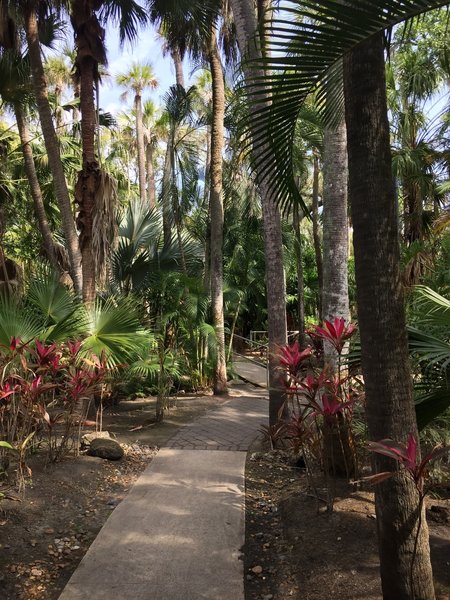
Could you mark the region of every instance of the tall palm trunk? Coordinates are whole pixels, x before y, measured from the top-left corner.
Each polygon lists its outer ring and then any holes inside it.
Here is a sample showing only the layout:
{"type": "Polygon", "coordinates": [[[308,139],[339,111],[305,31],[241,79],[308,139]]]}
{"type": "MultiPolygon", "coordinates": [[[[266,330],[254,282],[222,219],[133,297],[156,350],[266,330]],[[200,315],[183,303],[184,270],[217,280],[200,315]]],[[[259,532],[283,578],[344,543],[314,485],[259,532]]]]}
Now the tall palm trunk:
{"type": "Polygon", "coordinates": [[[211,262],[211,209],[209,200],[210,194],[210,176],[211,154],[211,127],[208,125],[206,132],[206,159],[205,166],[204,189],[204,205],[207,206],[205,242],[205,259],[204,276],[203,280],[206,293],[210,295],[211,289],[211,276],[210,272],[211,262]]]}
{"type": "Polygon", "coordinates": [[[163,237],[165,246],[169,243],[171,235],[171,229],[173,221],[172,206],[171,200],[172,192],[172,174],[173,170],[172,165],[173,154],[172,150],[175,142],[175,135],[174,126],[171,126],[167,143],[162,177],[161,194],[161,199],[163,223],[163,237]]]}
{"type": "Polygon", "coordinates": [[[298,206],[295,206],[293,216],[293,224],[296,243],[296,256],[297,278],[297,319],[299,332],[298,337],[300,348],[304,349],[307,345],[305,329],[305,315],[304,292],[304,282],[303,259],[302,242],[300,225],[301,221],[300,211],[298,206]]]}
{"type": "Polygon", "coordinates": [[[82,152],[82,169],[79,174],[75,189],[75,196],[79,206],[79,213],[77,221],[80,232],[80,244],[82,255],[83,287],[83,300],[88,307],[94,303],[96,292],[96,268],[93,250],[93,225],[96,196],[100,185],[101,173],[95,154],[95,138],[97,121],[94,94],[94,90],[98,80],[98,63],[106,64],[106,58],[103,43],[104,32],[95,14],[93,1],[73,0],[71,18],[74,31],[77,54],[75,63],[80,85],[81,136],[82,152]]]}
{"type": "Polygon", "coordinates": [[[81,94],[80,98],[81,120],[81,137],[83,152],[82,170],[79,174],[75,190],[76,199],[79,205],[79,213],[77,222],[80,230],[80,243],[82,255],[83,287],[83,301],[88,305],[92,305],[95,299],[96,291],[96,272],[93,251],[93,221],[95,205],[95,198],[100,173],[98,164],[95,158],[95,129],[96,125],[94,95],[93,87],[94,83],[94,61],[89,58],[84,58],[80,66],[80,86],[81,94]]]}
{"type": "Polygon", "coordinates": [[[136,94],[134,99],[136,118],[136,130],[137,152],[138,175],[139,179],[139,189],[141,202],[144,203],[146,199],[146,179],[145,156],[144,127],[143,122],[142,99],[140,94],[136,94]]]}
{"type": "Polygon", "coordinates": [[[37,175],[34,162],[33,154],[30,142],[30,136],[27,121],[25,115],[21,106],[18,103],[14,105],[14,112],[21,142],[25,170],[30,188],[31,195],[33,200],[34,208],[46,255],[52,265],[57,271],[61,271],[61,268],[56,257],[54,242],[50,227],[48,222],[43,200],[42,192],[37,175]]]}
{"type": "Polygon", "coordinates": [[[322,308],[323,304],[322,300],[323,292],[323,263],[319,223],[319,159],[315,151],[313,161],[313,176],[312,199],[312,214],[313,236],[315,254],[318,280],[318,312],[319,320],[322,320],[323,313],[322,308]]]}
{"type": "MultiPolygon", "coordinates": [[[[277,368],[279,364],[278,353],[279,346],[287,343],[285,287],[280,213],[276,205],[276,199],[270,189],[269,181],[263,169],[259,168],[257,174],[257,183],[262,205],[266,272],[267,305],[268,309],[269,359],[269,420],[272,425],[277,422],[285,400],[284,386],[281,372],[277,368]]],[[[251,59],[261,59],[261,52],[257,37],[258,25],[253,0],[231,0],[239,47],[242,57],[247,55],[251,59]]],[[[267,100],[258,92],[250,101],[250,111],[258,109],[267,100]]],[[[244,72],[246,79],[249,83],[256,77],[260,77],[264,74],[249,66],[244,67],[244,72]]],[[[263,147],[254,148],[255,155],[261,155],[264,151],[263,147]]]]}
{"type": "Polygon", "coordinates": [[[175,70],[176,83],[184,88],[185,86],[183,67],[181,54],[178,47],[171,48],[171,56],[174,64],[175,70]]]}
{"type": "Polygon", "coordinates": [[[217,358],[214,373],[214,394],[223,394],[227,392],[227,378],[224,327],[223,280],[223,232],[224,218],[222,184],[222,170],[224,138],[225,92],[223,71],[215,33],[213,28],[209,44],[208,55],[212,79],[212,112],[210,178],[210,199],[211,231],[210,244],[211,266],[211,299],[214,325],[217,343],[217,358]]]}
{"type": "MultiPolygon", "coordinates": [[[[362,366],[365,383],[368,426],[370,438],[377,441],[385,437],[403,442],[410,431],[417,436],[405,322],[404,298],[399,266],[399,239],[395,193],[391,164],[391,157],[385,83],[385,69],[382,34],[362,43],[346,57],[344,69],[349,165],[349,196],[353,223],[359,328],[361,337],[362,366]]],[[[393,478],[375,486],[375,497],[383,595],[384,600],[435,600],[429,552],[428,531],[423,513],[421,529],[418,533],[419,497],[413,480],[401,469],[393,478]],[[412,581],[410,575],[416,534],[417,544],[412,581]]],[[[373,461],[377,471],[392,470],[395,466],[393,460],[376,455],[373,461]]]]}
{"type": "Polygon", "coordinates": [[[69,195],[60,153],[59,141],[55,131],[51,109],[49,103],[38,32],[38,25],[33,4],[26,4],[24,12],[25,30],[31,67],[33,86],[35,94],[40,121],[49,162],[50,169],[52,174],[55,193],[60,211],[69,258],[71,270],[71,274],[76,292],[81,295],[82,287],[81,254],[69,195]]]}
{"type": "Polygon", "coordinates": [[[147,144],[145,152],[146,152],[146,166],[147,188],[147,199],[150,210],[154,209],[156,204],[156,190],[155,175],[153,161],[153,143],[151,139],[147,144]]]}
{"type": "MultiPolygon", "coordinates": [[[[347,161],[347,146],[345,122],[343,120],[336,128],[326,127],[324,134],[323,174],[323,289],[322,304],[323,318],[329,320],[335,317],[341,317],[349,321],[348,276],[348,226],[347,203],[347,180],[348,176],[347,161]]],[[[325,364],[333,373],[337,370],[337,353],[330,344],[324,343],[325,364]]]]}

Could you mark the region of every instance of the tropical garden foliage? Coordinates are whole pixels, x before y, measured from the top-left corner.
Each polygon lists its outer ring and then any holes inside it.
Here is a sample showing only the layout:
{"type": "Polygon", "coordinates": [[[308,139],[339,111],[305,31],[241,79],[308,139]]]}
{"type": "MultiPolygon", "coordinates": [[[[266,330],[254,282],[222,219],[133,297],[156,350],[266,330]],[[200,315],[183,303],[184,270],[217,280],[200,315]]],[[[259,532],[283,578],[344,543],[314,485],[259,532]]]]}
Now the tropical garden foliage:
{"type": "Polygon", "coordinates": [[[0,450],[5,470],[10,452],[18,452],[24,474],[26,449],[45,433],[52,458],[65,450],[55,442],[54,427],[66,426],[68,441],[86,417],[87,407],[120,390],[146,390],[157,395],[156,420],[163,420],[168,395],[180,388],[197,389],[211,386],[217,394],[225,394],[236,341],[254,331],[267,332],[270,406],[269,438],[284,432],[306,456],[311,451],[322,472],[356,476],[352,414],[358,395],[358,417],[367,422],[377,472],[396,472],[376,487],[384,597],[433,599],[425,527],[416,526],[422,497],[407,462],[420,433],[429,440],[434,424],[448,417],[450,404],[450,255],[448,82],[449,78],[448,13],[443,1],[412,0],[373,2],[236,0],[224,1],[151,0],[146,4],[122,0],[97,2],[73,0],[67,3],[3,1],[0,11],[0,357],[0,450]],[[175,67],[175,80],[161,95],[150,59],[130,64],[120,73],[108,73],[107,31],[130,43],[156,34],[155,26],[175,67]],[[110,76],[123,90],[124,110],[112,115],[102,109],[101,81],[110,76]],[[402,523],[413,523],[405,545],[385,519],[388,511],[402,523]],[[414,548],[417,570],[425,577],[410,576],[406,557],[414,548]],[[297,336],[296,346],[287,346],[288,330],[297,336]],[[195,66],[187,84],[186,64],[195,66]],[[358,321],[358,336],[347,322],[358,321]],[[340,448],[344,466],[335,461],[340,448]]]}

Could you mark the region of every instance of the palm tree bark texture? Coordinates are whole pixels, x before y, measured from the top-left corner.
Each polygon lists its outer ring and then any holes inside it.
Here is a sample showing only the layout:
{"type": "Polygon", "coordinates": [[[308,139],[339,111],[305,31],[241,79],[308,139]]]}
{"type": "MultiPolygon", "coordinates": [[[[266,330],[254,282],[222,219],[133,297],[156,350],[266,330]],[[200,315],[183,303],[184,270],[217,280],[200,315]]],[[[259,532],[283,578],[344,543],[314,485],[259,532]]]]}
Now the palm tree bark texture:
{"type": "Polygon", "coordinates": [[[49,261],[56,271],[62,271],[56,257],[55,245],[46,213],[41,189],[34,162],[33,152],[30,141],[30,134],[24,110],[20,104],[18,102],[13,106],[22,147],[22,151],[24,159],[24,166],[28,181],[40,232],[42,236],[45,252],[49,261]]]}
{"type": "Polygon", "coordinates": [[[55,131],[52,113],[48,98],[47,86],[43,67],[41,49],[39,41],[38,24],[35,11],[36,6],[34,1],[24,4],[24,12],[25,30],[32,75],[33,86],[36,97],[37,106],[46,149],[49,159],[49,164],[52,174],[55,193],[60,211],[71,267],[71,274],[76,292],[81,295],[82,286],[81,257],[78,239],[69,195],[60,153],[59,141],[55,131]]]}
{"type": "MultiPolygon", "coordinates": [[[[343,317],[347,322],[349,319],[348,276],[348,225],[347,202],[347,181],[348,177],[346,128],[344,120],[336,127],[326,127],[324,133],[323,174],[323,281],[322,302],[323,318],[331,320],[335,317],[343,317]]],[[[337,354],[333,347],[325,342],[324,347],[325,365],[334,373],[337,369],[337,354]]]]}
{"type": "MultiPolygon", "coordinates": [[[[269,419],[271,426],[278,422],[285,400],[285,389],[281,372],[278,368],[279,364],[279,347],[287,343],[285,285],[281,229],[281,217],[275,201],[276,199],[270,189],[269,180],[263,169],[258,169],[257,176],[257,184],[261,199],[263,216],[263,227],[265,254],[268,319],[269,353],[269,419]]],[[[242,56],[251,59],[261,59],[261,51],[257,36],[258,24],[253,0],[231,0],[239,48],[242,56]]],[[[263,75],[262,71],[258,73],[253,67],[244,66],[245,79],[249,82],[263,75]]],[[[261,94],[257,94],[250,103],[250,110],[255,110],[267,101],[261,94]]],[[[260,147],[253,151],[262,153],[264,149],[260,147]]]]}
{"type": "Polygon", "coordinates": [[[224,217],[222,183],[222,169],[224,138],[225,92],[223,71],[214,28],[213,26],[209,43],[208,56],[212,79],[212,102],[211,151],[210,174],[210,197],[211,233],[210,251],[211,267],[210,273],[211,281],[211,299],[214,324],[217,342],[217,356],[214,374],[214,394],[223,394],[227,392],[227,377],[225,347],[223,291],[223,231],[224,217]]]}
{"type": "Polygon", "coordinates": [[[95,155],[96,111],[94,96],[94,90],[98,80],[98,64],[106,64],[106,57],[104,43],[104,31],[99,22],[95,13],[102,3],[83,0],[75,0],[72,4],[71,20],[74,31],[77,54],[75,63],[76,71],[80,84],[81,135],[82,149],[82,168],[75,187],[75,197],[79,207],[77,223],[80,233],[80,245],[82,256],[83,288],[83,301],[88,305],[92,305],[95,299],[96,291],[96,269],[93,251],[93,221],[96,195],[100,183],[101,171],[95,155]]]}
{"type": "MultiPolygon", "coordinates": [[[[367,416],[370,439],[376,441],[384,438],[405,441],[409,433],[417,434],[405,321],[404,297],[399,268],[399,238],[397,212],[392,168],[386,96],[383,39],[380,34],[362,43],[345,58],[344,71],[349,168],[349,196],[354,233],[358,318],[361,338],[362,366],[365,383],[367,416]]],[[[428,532],[424,514],[419,532],[419,494],[411,477],[403,470],[398,470],[394,477],[375,486],[375,498],[383,596],[384,600],[435,600],[430,560],[428,532]]],[[[374,459],[375,472],[390,471],[398,468],[391,459],[377,455],[374,459]]]]}

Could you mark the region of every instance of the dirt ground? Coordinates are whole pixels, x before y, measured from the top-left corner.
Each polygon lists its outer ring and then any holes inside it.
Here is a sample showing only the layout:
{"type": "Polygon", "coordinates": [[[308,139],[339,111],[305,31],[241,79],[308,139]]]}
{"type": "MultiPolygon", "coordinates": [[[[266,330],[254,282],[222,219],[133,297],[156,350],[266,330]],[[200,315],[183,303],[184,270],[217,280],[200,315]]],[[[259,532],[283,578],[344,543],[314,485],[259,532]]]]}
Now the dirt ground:
{"type": "MultiPolygon", "coordinates": [[[[338,495],[333,513],[318,513],[316,499],[308,491],[306,479],[303,471],[290,465],[283,452],[249,452],[246,473],[246,496],[247,500],[246,523],[245,576],[246,600],[285,600],[289,598],[300,600],[381,600],[373,494],[360,491],[338,495]]],[[[428,501],[428,518],[435,584],[438,600],[450,600],[450,502],[434,499],[428,501]]]]}
{"type": "Polygon", "coordinates": [[[112,462],[88,456],[68,457],[60,463],[45,465],[39,451],[29,462],[32,472],[32,481],[28,483],[23,496],[19,495],[12,484],[0,483],[0,493],[5,495],[0,501],[0,599],[5,600],[56,600],[73,572],[108,517],[156,453],[158,448],[173,435],[181,425],[219,405],[226,400],[204,395],[180,397],[171,407],[163,423],[156,425],[152,423],[155,412],[154,399],[122,402],[117,406],[105,411],[102,429],[109,431],[125,447],[126,455],[122,460],[112,462]]]}
{"type": "MultiPolygon", "coordinates": [[[[44,467],[39,453],[30,460],[34,475],[22,498],[10,485],[0,485],[0,490],[5,496],[0,502],[0,599],[5,600],[56,600],[103,524],[163,443],[175,433],[179,426],[226,401],[210,396],[187,396],[177,400],[162,424],[153,424],[154,400],[123,402],[105,412],[103,426],[126,447],[125,458],[115,463],[83,455],[44,467]]],[[[308,494],[303,472],[289,464],[282,453],[250,452],[247,459],[246,488],[246,543],[244,549],[246,600],[285,600],[292,597],[300,600],[377,600],[381,598],[379,583],[373,498],[369,493],[357,492],[337,500],[334,514],[317,514],[316,500],[308,494]]],[[[435,577],[439,600],[450,600],[450,502],[432,500],[429,506],[442,507],[431,511],[430,529],[435,577]]],[[[246,392],[236,387],[235,396],[246,392]]]]}

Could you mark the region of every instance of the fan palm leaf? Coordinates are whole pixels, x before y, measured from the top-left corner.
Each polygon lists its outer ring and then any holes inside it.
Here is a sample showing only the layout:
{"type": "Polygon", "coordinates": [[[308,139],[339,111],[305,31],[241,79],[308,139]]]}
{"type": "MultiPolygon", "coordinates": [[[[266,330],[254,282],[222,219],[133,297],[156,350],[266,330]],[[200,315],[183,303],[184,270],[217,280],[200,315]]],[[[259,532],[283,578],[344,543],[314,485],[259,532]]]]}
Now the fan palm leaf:
{"type": "Polygon", "coordinates": [[[42,330],[42,322],[38,315],[29,310],[25,310],[23,304],[16,298],[2,294],[0,297],[0,345],[8,348],[12,337],[19,338],[24,342],[28,342],[38,337],[42,330]]]}
{"type": "Polygon", "coordinates": [[[116,298],[112,297],[104,301],[98,299],[88,314],[88,323],[87,336],[83,342],[82,349],[83,353],[96,355],[98,357],[105,356],[108,366],[112,367],[132,361],[144,344],[148,342],[149,334],[141,325],[136,303],[128,298],[116,298]]]}

